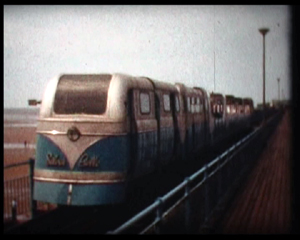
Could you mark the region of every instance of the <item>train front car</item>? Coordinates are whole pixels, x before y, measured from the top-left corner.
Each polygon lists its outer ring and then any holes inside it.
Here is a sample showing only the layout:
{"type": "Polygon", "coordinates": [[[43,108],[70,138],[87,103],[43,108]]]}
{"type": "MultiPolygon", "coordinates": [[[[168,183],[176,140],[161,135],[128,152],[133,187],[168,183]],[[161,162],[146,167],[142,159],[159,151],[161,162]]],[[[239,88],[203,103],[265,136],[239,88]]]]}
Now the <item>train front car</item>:
{"type": "Polygon", "coordinates": [[[39,201],[67,205],[92,205],[113,204],[125,201],[126,175],[128,166],[129,152],[125,102],[127,97],[123,90],[123,86],[120,76],[106,74],[98,75],[63,75],[50,81],[46,89],[42,102],[37,130],[36,160],[34,174],[34,199],[39,201]]]}

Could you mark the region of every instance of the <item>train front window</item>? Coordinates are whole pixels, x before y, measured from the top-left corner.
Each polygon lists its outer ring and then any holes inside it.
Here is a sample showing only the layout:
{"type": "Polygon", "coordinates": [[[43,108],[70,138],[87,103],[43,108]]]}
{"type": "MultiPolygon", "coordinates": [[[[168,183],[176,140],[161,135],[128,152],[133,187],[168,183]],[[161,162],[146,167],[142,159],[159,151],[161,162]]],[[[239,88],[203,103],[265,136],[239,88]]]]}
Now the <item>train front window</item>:
{"type": "Polygon", "coordinates": [[[63,75],[59,80],[55,96],[54,103],[54,112],[58,114],[102,114],[106,111],[107,97],[108,90],[109,86],[112,76],[107,74],[103,75],[63,75]]]}

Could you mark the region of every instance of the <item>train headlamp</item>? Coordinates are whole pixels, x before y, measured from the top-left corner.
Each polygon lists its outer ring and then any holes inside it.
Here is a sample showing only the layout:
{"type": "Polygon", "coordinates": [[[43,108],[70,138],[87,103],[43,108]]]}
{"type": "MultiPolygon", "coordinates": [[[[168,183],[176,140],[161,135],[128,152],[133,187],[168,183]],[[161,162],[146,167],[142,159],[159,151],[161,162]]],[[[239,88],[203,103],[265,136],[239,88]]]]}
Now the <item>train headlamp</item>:
{"type": "Polygon", "coordinates": [[[73,141],[73,142],[78,140],[79,139],[81,134],[80,134],[79,130],[75,127],[74,126],[72,127],[69,129],[68,128],[67,134],[68,138],[72,141],[73,141]]]}

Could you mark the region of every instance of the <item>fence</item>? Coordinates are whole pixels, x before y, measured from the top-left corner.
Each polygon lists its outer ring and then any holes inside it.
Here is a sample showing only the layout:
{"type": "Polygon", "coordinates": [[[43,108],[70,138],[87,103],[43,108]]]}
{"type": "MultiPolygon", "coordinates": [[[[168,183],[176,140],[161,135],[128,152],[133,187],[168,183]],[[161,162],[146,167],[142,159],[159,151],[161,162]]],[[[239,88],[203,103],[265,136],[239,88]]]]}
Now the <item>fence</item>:
{"type": "Polygon", "coordinates": [[[4,220],[12,219],[14,221],[17,219],[17,215],[28,215],[32,217],[37,207],[36,201],[33,200],[33,179],[34,163],[34,159],[30,159],[24,162],[13,164],[8,165],[4,167],[4,171],[6,169],[23,166],[24,165],[28,165],[29,169],[29,175],[20,177],[10,180],[4,181],[4,220]]]}
{"type": "Polygon", "coordinates": [[[232,187],[234,181],[238,180],[251,169],[263,148],[267,140],[273,132],[282,116],[282,112],[278,112],[275,116],[270,119],[262,126],[258,128],[215,159],[203,167],[165,195],[161,197],[151,205],[115,230],[107,233],[111,234],[130,233],[138,233],[142,234],[149,233],[194,233],[199,231],[199,226],[204,226],[232,187]]]}

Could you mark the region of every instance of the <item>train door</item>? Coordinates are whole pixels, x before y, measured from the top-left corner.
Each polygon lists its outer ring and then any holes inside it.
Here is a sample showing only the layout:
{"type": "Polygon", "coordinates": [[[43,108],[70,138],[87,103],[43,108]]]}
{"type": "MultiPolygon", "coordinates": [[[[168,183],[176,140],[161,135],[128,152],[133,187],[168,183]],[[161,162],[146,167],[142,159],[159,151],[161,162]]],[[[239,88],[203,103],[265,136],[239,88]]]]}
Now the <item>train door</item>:
{"type": "Polygon", "coordinates": [[[134,91],[135,90],[131,89],[128,91],[127,102],[127,113],[129,129],[128,128],[129,133],[130,149],[129,163],[128,170],[128,176],[131,177],[134,175],[136,162],[137,158],[137,154],[136,150],[138,145],[137,140],[138,140],[137,135],[137,127],[135,114],[136,110],[135,109],[136,105],[134,103],[134,99],[135,99],[134,95],[134,91]]]}
{"type": "Polygon", "coordinates": [[[199,143],[198,145],[199,149],[203,149],[205,141],[205,128],[204,123],[205,125],[204,119],[205,121],[204,116],[202,104],[202,93],[203,92],[199,91],[196,100],[196,112],[198,116],[199,120],[198,127],[198,139],[199,143]]]}
{"type": "Polygon", "coordinates": [[[178,119],[180,111],[178,94],[171,93],[171,108],[173,120],[174,132],[174,156],[178,156],[180,152],[181,149],[180,146],[179,126],[178,119]]]}
{"type": "Polygon", "coordinates": [[[155,110],[154,91],[140,89],[136,92],[135,97],[136,101],[135,102],[137,106],[135,109],[137,118],[136,120],[137,130],[137,166],[137,170],[136,175],[141,175],[149,173],[153,171],[155,167],[157,155],[157,122],[155,116],[155,110]]]}
{"type": "Polygon", "coordinates": [[[161,153],[160,155],[161,149],[161,140],[160,131],[161,127],[160,120],[160,100],[157,92],[154,93],[155,103],[155,118],[157,122],[157,157],[155,163],[155,168],[156,170],[160,169],[160,165],[161,153]]]}
{"type": "Polygon", "coordinates": [[[196,136],[197,128],[197,116],[195,114],[195,97],[193,96],[190,98],[191,102],[191,111],[192,127],[192,151],[194,152],[196,150],[197,146],[196,136]]]}
{"type": "Polygon", "coordinates": [[[196,104],[199,109],[200,123],[201,128],[200,129],[201,148],[203,148],[210,145],[211,138],[210,129],[210,122],[209,107],[208,103],[209,101],[207,95],[207,94],[203,89],[196,87],[195,88],[197,91],[197,100],[196,104]]]}
{"type": "Polygon", "coordinates": [[[209,123],[208,114],[208,110],[206,106],[206,102],[207,100],[205,94],[202,92],[200,99],[200,111],[202,115],[203,122],[202,123],[203,129],[202,127],[203,135],[203,145],[204,147],[209,144],[209,126],[208,121],[209,123]]]}
{"type": "Polygon", "coordinates": [[[211,99],[209,95],[207,93],[205,100],[205,104],[207,116],[208,124],[208,142],[210,146],[212,146],[214,141],[213,135],[214,127],[214,121],[211,111],[211,105],[210,103],[211,99]]]}
{"type": "Polygon", "coordinates": [[[181,94],[179,94],[179,112],[178,119],[177,117],[179,127],[180,137],[181,144],[183,144],[185,142],[186,134],[186,119],[185,114],[186,116],[185,109],[184,96],[181,94]]]}
{"type": "Polygon", "coordinates": [[[193,115],[191,112],[191,98],[190,96],[186,96],[185,98],[186,102],[186,153],[190,156],[191,152],[192,154],[193,146],[193,115]]]}
{"type": "Polygon", "coordinates": [[[201,92],[194,90],[195,94],[193,98],[194,106],[194,129],[194,150],[197,152],[201,149],[204,142],[203,123],[203,115],[201,110],[200,112],[200,106],[201,92]]]}
{"type": "Polygon", "coordinates": [[[171,108],[170,92],[166,91],[160,91],[160,100],[161,104],[160,119],[160,154],[161,158],[160,160],[163,165],[166,165],[171,159],[174,147],[174,129],[172,113],[171,108]]]}
{"type": "Polygon", "coordinates": [[[180,144],[179,142],[180,148],[180,160],[183,161],[185,157],[185,145],[184,145],[186,138],[186,119],[185,115],[186,115],[185,111],[184,100],[184,96],[180,93],[176,96],[178,96],[178,109],[179,111],[177,115],[177,120],[179,137],[180,144]]]}

